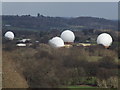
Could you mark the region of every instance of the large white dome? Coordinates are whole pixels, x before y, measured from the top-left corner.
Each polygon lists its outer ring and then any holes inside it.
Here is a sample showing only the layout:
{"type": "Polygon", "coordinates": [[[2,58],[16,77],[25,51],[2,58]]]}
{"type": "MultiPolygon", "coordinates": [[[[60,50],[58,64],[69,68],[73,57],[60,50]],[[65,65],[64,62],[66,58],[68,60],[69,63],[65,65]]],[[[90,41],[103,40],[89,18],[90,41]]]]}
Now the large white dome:
{"type": "Polygon", "coordinates": [[[66,30],[62,32],[61,37],[62,38],[64,42],[74,42],[75,38],[75,36],[73,32],[69,30],[66,30]]]}
{"type": "Polygon", "coordinates": [[[59,37],[53,37],[53,38],[49,40],[49,44],[53,47],[59,48],[57,47],[63,47],[64,45],[64,41],[59,37]]]}
{"type": "Polygon", "coordinates": [[[113,41],[111,36],[110,35],[106,33],[104,33],[100,34],[97,38],[97,44],[101,44],[106,47],[108,47],[112,44],[112,40],[113,41]]]}
{"type": "Polygon", "coordinates": [[[9,31],[5,33],[5,38],[7,38],[9,40],[13,40],[14,38],[14,33],[10,31],[9,31]]]}

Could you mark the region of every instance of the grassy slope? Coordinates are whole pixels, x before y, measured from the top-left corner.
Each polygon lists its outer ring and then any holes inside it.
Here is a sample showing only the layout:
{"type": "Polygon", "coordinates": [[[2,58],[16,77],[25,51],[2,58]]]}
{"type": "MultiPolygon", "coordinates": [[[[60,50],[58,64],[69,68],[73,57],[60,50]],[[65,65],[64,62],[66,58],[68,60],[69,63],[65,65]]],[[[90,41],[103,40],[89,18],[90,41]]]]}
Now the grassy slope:
{"type": "Polygon", "coordinates": [[[15,63],[11,60],[10,55],[12,54],[5,52],[3,52],[3,61],[2,59],[3,63],[3,81],[2,85],[3,83],[3,88],[27,88],[28,87],[27,83],[23,77],[18,73],[14,66],[15,66],[15,63]]]}

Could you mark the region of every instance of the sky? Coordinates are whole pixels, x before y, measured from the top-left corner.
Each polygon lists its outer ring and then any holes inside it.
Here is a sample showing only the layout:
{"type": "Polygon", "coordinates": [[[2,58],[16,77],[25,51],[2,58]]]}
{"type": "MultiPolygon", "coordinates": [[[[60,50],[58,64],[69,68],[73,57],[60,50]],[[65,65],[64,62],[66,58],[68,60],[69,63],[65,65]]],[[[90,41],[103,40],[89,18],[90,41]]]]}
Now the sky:
{"type": "Polygon", "coordinates": [[[118,19],[118,3],[116,2],[3,2],[2,5],[2,14],[5,15],[26,15],[31,14],[29,15],[36,16],[38,12],[39,13],[42,15],[46,16],[59,17],[76,17],[83,16],[98,17],[108,19],[118,19]]]}

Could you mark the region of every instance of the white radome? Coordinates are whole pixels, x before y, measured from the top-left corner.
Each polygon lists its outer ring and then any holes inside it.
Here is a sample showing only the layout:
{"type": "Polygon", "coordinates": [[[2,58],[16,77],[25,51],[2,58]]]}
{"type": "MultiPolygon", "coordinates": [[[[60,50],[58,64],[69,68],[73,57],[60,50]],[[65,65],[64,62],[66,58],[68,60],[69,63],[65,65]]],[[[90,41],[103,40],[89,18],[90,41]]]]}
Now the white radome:
{"type": "Polygon", "coordinates": [[[64,47],[64,41],[59,37],[53,37],[53,38],[49,40],[49,45],[56,48],[63,47],[64,47]]]}
{"type": "Polygon", "coordinates": [[[110,35],[106,33],[104,33],[100,34],[97,38],[97,44],[101,44],[106,47],[108,47],[112,44],[113,40],[111,36],[110,35]]]}
{"type": "Polygon", "coordinates": [[[75,36],[73,32],[69,30],[66,30],[61,33],[61,38],[62,38],[64,42],[74,42],[75,38],[75,36]]]}
{"type": "Polygon", "coordinates": [[[5,38],[9,40],[13,40],[14,38],[14,33],[10,31],[9,31],[5,33],[5,38]]]}

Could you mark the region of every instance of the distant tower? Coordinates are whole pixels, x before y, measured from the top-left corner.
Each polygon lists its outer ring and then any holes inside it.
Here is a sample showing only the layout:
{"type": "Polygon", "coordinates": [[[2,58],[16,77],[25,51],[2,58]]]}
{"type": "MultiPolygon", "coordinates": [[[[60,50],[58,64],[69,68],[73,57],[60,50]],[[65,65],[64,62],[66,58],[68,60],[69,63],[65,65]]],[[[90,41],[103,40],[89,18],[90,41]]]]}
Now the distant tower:
{"type": "Polygon", "coordinates": [[[40,17],[40,13],[39,14],[38,12],[37,17],[40,17]]]}

